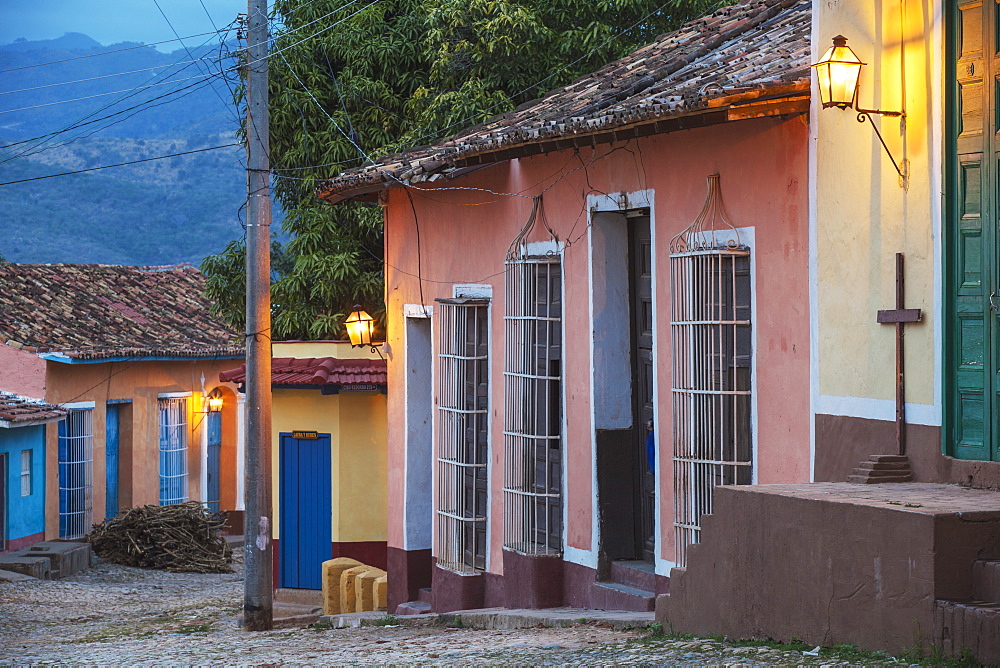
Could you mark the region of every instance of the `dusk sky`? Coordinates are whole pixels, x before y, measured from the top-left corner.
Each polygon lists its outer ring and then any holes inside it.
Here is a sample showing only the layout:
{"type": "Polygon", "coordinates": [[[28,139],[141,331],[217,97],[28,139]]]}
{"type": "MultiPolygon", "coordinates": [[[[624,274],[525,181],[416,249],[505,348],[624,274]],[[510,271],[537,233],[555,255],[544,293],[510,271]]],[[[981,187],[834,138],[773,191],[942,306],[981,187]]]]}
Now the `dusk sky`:
{"type": "MultiPolygon", "coordinates": [[[[173,32],[153,0],[0,0],[0,44],[12,42],[21,37],[31,40],[55,39],[68,32],[82,32],[104,45],[124,41],[151,43],[174,38],[173,32]]],[[[230,23],[238,14],[247,12],[247,0],[158,0],[160,7],[181,37],[207,32],[213,30],[212,20],[219,29],[230,23]]],[[[172,51],[181,48],[177,42],[158,46],[161,51],[172,51]]]]}

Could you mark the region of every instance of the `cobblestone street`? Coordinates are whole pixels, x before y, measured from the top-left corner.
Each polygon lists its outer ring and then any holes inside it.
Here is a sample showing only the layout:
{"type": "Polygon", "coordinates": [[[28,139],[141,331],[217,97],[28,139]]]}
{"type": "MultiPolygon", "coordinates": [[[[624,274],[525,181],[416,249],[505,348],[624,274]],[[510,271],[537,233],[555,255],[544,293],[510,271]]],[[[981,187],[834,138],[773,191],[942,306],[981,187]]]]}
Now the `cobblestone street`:
{"type": "Polygon", "coordinates": [[[834,664],[829,657],[804,655],[800,652],[758,647],[734,647],[715,640],[648,640],[648,631],[617,631],[595,625],[579,625],[568,628],[536,628],[504,631],[446,627],[426,623],[419,625],[372,626],[350,629],[308,628],[256,633],[241,632],[234,619],[242,599],[241,572],[223,575],[176,574],[103,564],[64,580],[0,583],[0,665],[78,664],[105,665],[195,664],[254,665],[359,665],[380,664],[459,665],[745,665],[834,664]]]}

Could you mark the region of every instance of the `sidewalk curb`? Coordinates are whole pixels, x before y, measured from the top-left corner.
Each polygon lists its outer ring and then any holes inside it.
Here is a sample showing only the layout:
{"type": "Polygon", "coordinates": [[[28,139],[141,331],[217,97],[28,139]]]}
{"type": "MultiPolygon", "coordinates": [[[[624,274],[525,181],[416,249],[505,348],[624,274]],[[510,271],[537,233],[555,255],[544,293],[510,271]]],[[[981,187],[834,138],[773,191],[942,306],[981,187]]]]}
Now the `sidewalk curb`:
{"type": "MultiPolygon", "coordinates": [[[[427,614],[395,616],[395,625],[413,626],[431,623],[452,627],[491,630],[508,630],[537,627],[567,627],[579,624],[599,624],[616,630],[645,629],[654,623],[654,612],[609,611],[575,608],[527,609],[486,608],[427,614]]],[[[339,615],[323,615],[318,622],[328,624],[335,628],[349,628],[372,624],[373,620],[385,620],[388,615],[384,612],[364,612],[339,615]]]]}

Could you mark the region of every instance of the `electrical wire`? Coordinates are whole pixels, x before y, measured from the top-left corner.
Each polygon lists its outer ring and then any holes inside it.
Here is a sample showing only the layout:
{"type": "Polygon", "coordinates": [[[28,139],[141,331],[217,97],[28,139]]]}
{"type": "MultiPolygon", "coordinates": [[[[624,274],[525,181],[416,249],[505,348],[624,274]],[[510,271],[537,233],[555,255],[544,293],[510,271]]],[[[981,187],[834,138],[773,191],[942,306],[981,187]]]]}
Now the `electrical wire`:
{"type": "Polygon", "coordinates": [[[16,180],[5,182],[0,182],[0,186],[4,186],[58,177],[123,166],[182,156],[197,153],[233,147],[243,145],[238,142],[229,144],[192,150],[178,153],[160,156],[95,167],[49,175],[16,180]]]}

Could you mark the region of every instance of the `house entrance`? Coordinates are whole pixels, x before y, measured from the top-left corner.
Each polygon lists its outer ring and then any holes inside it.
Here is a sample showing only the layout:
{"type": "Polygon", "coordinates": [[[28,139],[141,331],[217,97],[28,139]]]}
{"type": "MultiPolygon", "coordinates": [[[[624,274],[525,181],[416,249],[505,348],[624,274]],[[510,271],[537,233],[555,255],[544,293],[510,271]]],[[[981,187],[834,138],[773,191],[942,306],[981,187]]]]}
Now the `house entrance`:
{"type": "Polygon", "coordinates": [[[648,424],[653,420],[653,355],[652,248],[649,209],[595,213],[592,229],[592,255],[594,352],[593,404],[597,459],[598,507],[600,521],[599,578],[608,577],[611,562],[618,560],[641,560],[653,563],[655,550],[655,484],[652,458],[647,455],[648,424]]]}
{"type": "Polygon", "coordinates": [[[945,451],[956,458],[1000,461],[1000,326],[998,322],[1000,303],[997,176],[1000,153],[997,78],[1000,74],[1000,10],[996,2],[950,2],[951,23],[949,33],[949,110],[946,139],[949,161],[946,191],[951,195],[946,217],[944,260],[945,312],[945,451]]]}
{"type": "Polygon", "coordinates": [[[322,589],[322,563],[330,559],[332,552],[331,435],[320,433],[314,438],[293,438],[292,434],[281,433],[279,443],[279,526],[280,538],[278,544],[279,588],[322,589]]]}

